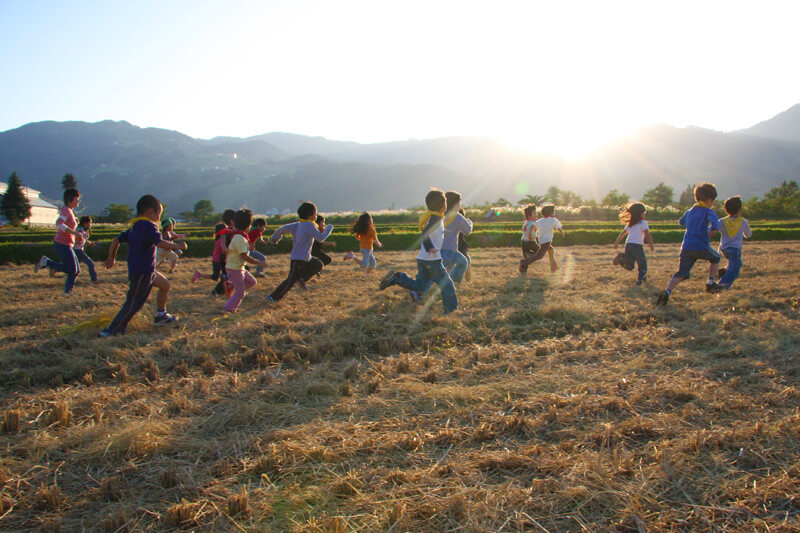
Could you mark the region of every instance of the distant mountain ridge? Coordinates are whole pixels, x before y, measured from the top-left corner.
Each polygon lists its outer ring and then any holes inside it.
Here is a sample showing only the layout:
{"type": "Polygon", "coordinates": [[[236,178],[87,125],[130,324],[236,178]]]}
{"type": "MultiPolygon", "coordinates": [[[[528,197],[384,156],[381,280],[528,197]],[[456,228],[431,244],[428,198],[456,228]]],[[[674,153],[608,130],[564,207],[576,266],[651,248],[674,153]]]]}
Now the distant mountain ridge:
{"type": "Polygon", "coordinates": [[[521,152],[490,138],[460,137],[367,144],[276,132],[246,138],[218,137],[208,140],[196,139],[175,131],[134,126],[125,121],[33,123],[0,133],[0,180],[16,170],[24,183],[54,198],[61,197],[60,179],[67,171],[76,175],[89,212],[98,212],[111,202],[132,204],[144,193],[156,194],[175,213],[191,209],[195,201],[209,197],[217,209],[246,205],[258,212],[294,209],[299,201],[313,200],[325,211],[397,208],[419,205],[430,186],[462,191],[466,203],[490,201],[502,196],[513,201],[527,193],[541,194],[551,185],[575,191],[586,198],[600,199],[612,188],[636,198],[661,180],[674,187],[676,195],[688,185],[705,179],[717,183],[721,194],[761,195],[784,180],[800,178],[800,104],[779,115],[740,132],[723,133],[697,128],[676,128],[664,125],[650,126],[577,162],[551,156],[521,152]]]}

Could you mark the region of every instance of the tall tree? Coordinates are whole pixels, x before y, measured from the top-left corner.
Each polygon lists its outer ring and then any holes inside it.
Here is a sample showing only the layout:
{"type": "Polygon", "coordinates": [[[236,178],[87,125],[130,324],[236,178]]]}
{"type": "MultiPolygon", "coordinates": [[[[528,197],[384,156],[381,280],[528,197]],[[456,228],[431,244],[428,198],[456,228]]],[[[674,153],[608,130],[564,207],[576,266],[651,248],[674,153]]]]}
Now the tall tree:
{"type": "Polygon", "coordinates": [[[74,175],[70,173],[66,173],[61,181],[62,187],[64,190],[71,189],[77,189],[77,181],[74,175]]]}
{"type": "Polygon", "coordinates": [[[618,192],[616,189],[611,189],[605,196],[602,201],[602,204],[606,206],[621,207],[628,203],[630,200],[630,196],[627,194],[618,192]]]}
{"type": "Polygon", "coordinates": [[[114,223],[124,223],[131,219],[133,215],[133,211],[128,204],[121,204],[111,203],[105,209],[105,215],[104,217],[107,222],[114,223]]]}
{"type": "Polygon", "coordinates": [[[695,202],[694,191],[694,185],[688,185],[686,189],[680,194],[678,202],[679,206],[684,207],[688,207],[692,206],[695,202]]]}
{"type": "Polygon", "coordinates": [[[212,223],[216,216],[212,202],[207,199],[203,199],[196,201],[192,214],[193,218],[199,223],[212,223]]]}
{"type": "Polygon", "coordinates": [[[544,196],[545,201],[558,205],[561,204],[562,196],[562,192],[557,186],[553,185],[548,188],[544,196]]]}
{"type": "Polygon", "coordinates": [[[661,208],[673,204],[673,196],[674,192],[672,187],[668,186],[663,182],[661,182],[655,187],[645,192],[642,198],[642,202],[648,205],[661,208]]]}
{"type": "Polygon", "coordinates": [[[7,188],[0,201],[0,210],[11,225],[19,225],[31,216],[31,206],[22,188],[21,181],[16,172],[13,172],[9,178],[7,184],[7,188]]]}
{"type": "Polygon", "coordinates": [[[538,195],[527,194],[516,203],[520,205],[524,206],[532,204],[537,205],[541,205],[545,200],[544,196],[538,195]]]}

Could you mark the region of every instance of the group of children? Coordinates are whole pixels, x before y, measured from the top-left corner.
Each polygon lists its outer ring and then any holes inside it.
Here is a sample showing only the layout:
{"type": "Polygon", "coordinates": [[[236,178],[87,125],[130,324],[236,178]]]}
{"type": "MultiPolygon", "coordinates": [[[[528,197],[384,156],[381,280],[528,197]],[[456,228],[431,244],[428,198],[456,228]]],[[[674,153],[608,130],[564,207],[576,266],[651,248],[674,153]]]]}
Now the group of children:
{"type": "MultiPolygon", "coordinates": [[[[464,236],[472,233],[473,223],[464,215],[459,192],[433,189],[424,198],[428,210],[419,220],[420,235],[416,278],[392,269],[379,281],[380,290],[396,285],[408,290],[413,300],[418,301],[436,284],[440,291],[445,315],[459,308],[456,287],[468,274],[471,261],[464,236]]],[[[175,220],[170,218],[161,219],[162,205],[153,195],[144,195],[136,204],[137,215],[128,228],[113,239],[103,266],[113,268],[120,243],[129,243],[128,264],[129,289],[124,304],[109,326],[99,333],[105,337],[124,333],[130,320],[144,305],[153,287],[158,289],[155,325],[172,324],[178,320],[166,310],[170,282],[156,267],[166,260],[170,273],[187,243],[178,241],[190,235],[174,233],[175,220]]],[[[681,249],[679,267],[664,291],[658,295],[656,305],[665,305],[676,286],[690,276],[690,271],[697,259],[710,262],[707,292],[719,292],[730,287],[740,273],[742,241],[752,235],[747,219],[742,218],[742,202],[739,196],[729,198],[723,203],[728,216],[719,221],[712,208],[717,192],[713,184],[703,183],[693,189],[697,203],[678,220],[686,229],[681,249]],[[719,253],[710,247],[710,238],[721,233],[719,253]],[[721,255],[728,259],[728,268],[719,268],[721,255]]],[[[250,209],[227,210],[223,214],[223,223],[216,226],[211,275],[195,271],[192,282],[202,278],[218,281],[215,292],[227,294],[224,313],[236,312],[247,291],[257,284],[255,277],[262,277],[267,258],[255,249],[257,243],[267,244],[263,237],[267,221],[254,218],[250,209]],[[255,276],[245,267],[249,264],[255,268],[255,276]]],[[[299,220],[279,227],[268,240],[275,245],[287,234],[293,238],[288,276],[266,297],[271,302],[278,302],[297,284],[303,286],[331,262],[331,257],[323,252],[323,246],[334,247],[336,243],[325,241],[333,229],[318,212],[315,204],[304,201],[297,210],[299,220]]],[[[98,282],[94,264],[82,248],[93,244],[89,239],[92,221],[90,217],[75,218],[73,210],[80,202],[80,193],[73,188],[64,192],[64,206],[60,209],[54,245],[59,262],[42,255],[33,271],[47,267],[52,275],[56,272],[66,273],[65,294],[72,294],[81,261],[88,266],[92,282],[98,282]]],[[[548,256],[551,273],[558,269],[552,244],[555,231],[565,234],[552,205],[542,207],[538,218],[535,204],[523,209],[525,220],[522,228],[520,272],[523,276],[531,264],[548,256]]],[[[638,265],[637,285],[647,281],[647,262],[644,250],[645,243],[654,250],[644,204],[634,201],[623,210],[619,219],[625,226],[614,243],[615,249],[626,235],[625,252],[614,256],[613,264],[631,270],[638,265]]],[[[377,267],[372,246],[382,247],[372,217],[364,212],[349,230],[358,240],[361,253],[360,263],[368,275],[377,267]]],[[[359,261],[351,251],[343,259],[359,261]]]]}

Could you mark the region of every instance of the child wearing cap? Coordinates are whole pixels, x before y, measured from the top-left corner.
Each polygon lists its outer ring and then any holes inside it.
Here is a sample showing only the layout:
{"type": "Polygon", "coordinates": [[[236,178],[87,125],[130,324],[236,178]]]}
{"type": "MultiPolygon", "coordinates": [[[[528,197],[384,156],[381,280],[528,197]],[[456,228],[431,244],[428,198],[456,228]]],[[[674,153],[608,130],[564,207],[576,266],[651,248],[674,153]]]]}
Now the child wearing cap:
{"type": "MultiPolygon", "coordinates": [[[[161,221],[161,237],[163,241],[170,242],[175,242],[176,240],[183,239],[191,234],[190,233],[178,234],[174,232],[175,221],[172,217],[167,217],[161,221]]],[[[181,254],[180,250],[171,250],[160,248],[157,249],[156,265],[157,267],[167,260],[169,268],[168,273],[174,273],[176,263],[181,254]]]]}

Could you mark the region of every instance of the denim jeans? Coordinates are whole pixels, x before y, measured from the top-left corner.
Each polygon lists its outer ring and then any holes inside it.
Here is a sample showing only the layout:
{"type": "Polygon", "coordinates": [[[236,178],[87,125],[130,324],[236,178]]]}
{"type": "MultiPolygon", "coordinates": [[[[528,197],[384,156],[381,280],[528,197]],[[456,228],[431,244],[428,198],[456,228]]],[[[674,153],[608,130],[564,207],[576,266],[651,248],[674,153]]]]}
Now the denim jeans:
{"type": "Polygon", "coordinates": [[[74,249],[74,252],[77,258],[80,263],[84,263],[87,267],[89,271],[91,281],[94,282],[98,279],[95,268],[95,264],[93,260],[88,256],[83,248],[79,249],[74,249]]]}
{"type": "Polygon", "coordinates": [[[459,283],[461,282],[466,271],[469,266],[469,262],[466,257],[459,252],[454,250],[442,249],[441,252],[443,263],[446,269],[452,267],[449,274],[454,283],[459,283]]]}
{"type": "MultiPolygon", "coordinates": [[[[250,257],[260,261],[264,261],[266,259],[265,255],[264,255],[259,252],[255,250],[249,250],[249,255],[250,257]]],[[[263,267],[259,266],[255,268],[257,274],[262,274],[264,269],[263,267]]]]}
{"type": "Polygon", "coordinates": [[[418,270],[416,279],[411,278],[406,274],[402,272],[398,272],[395,276],[394,283],[406,289],[423,293],[426,289],[431,281],[436,282],[440,287],[444,312],[448,313],[457,309],[458,303],[454,284],[443,264],[442,260],[426,261],[417,259],[417,264],[418,270]]]}
{"type": "Polygon", "coordinates": [[[741,257],[742,249],[735,247],[729,247],[721,251],[728,261],[727,270],[719,281],[720,285],[730,286],[739,276],[742,265],[742,261],[741,257]]]}
{"type": "Polygon", "coordinates": [[[646,279],[647,269],[647,261],[644,250],[643,244],[627,243],[625,246],[625,257],[622,266],[628,270],[633,270],[635,264],[638,265],[638,281],[643,281],[646,279]]]}
{"type": "Polygon", "coordinates": [[[377,262],[372,250],[368,249],[361,249],[362,257],[361,266],[365,268],[370,268],[375,269],[377,262]]]}
{"type": "Polygon", "coordinates": [[[61,260],[61,263],[48,259],[47,263],[47,267],[66,274],[64,293],[70,292],[74,287],[76,278],[80,270],[77,257],[72,246],[65,245],[54,241],[54,246],[56,253],[61,260]]]}

